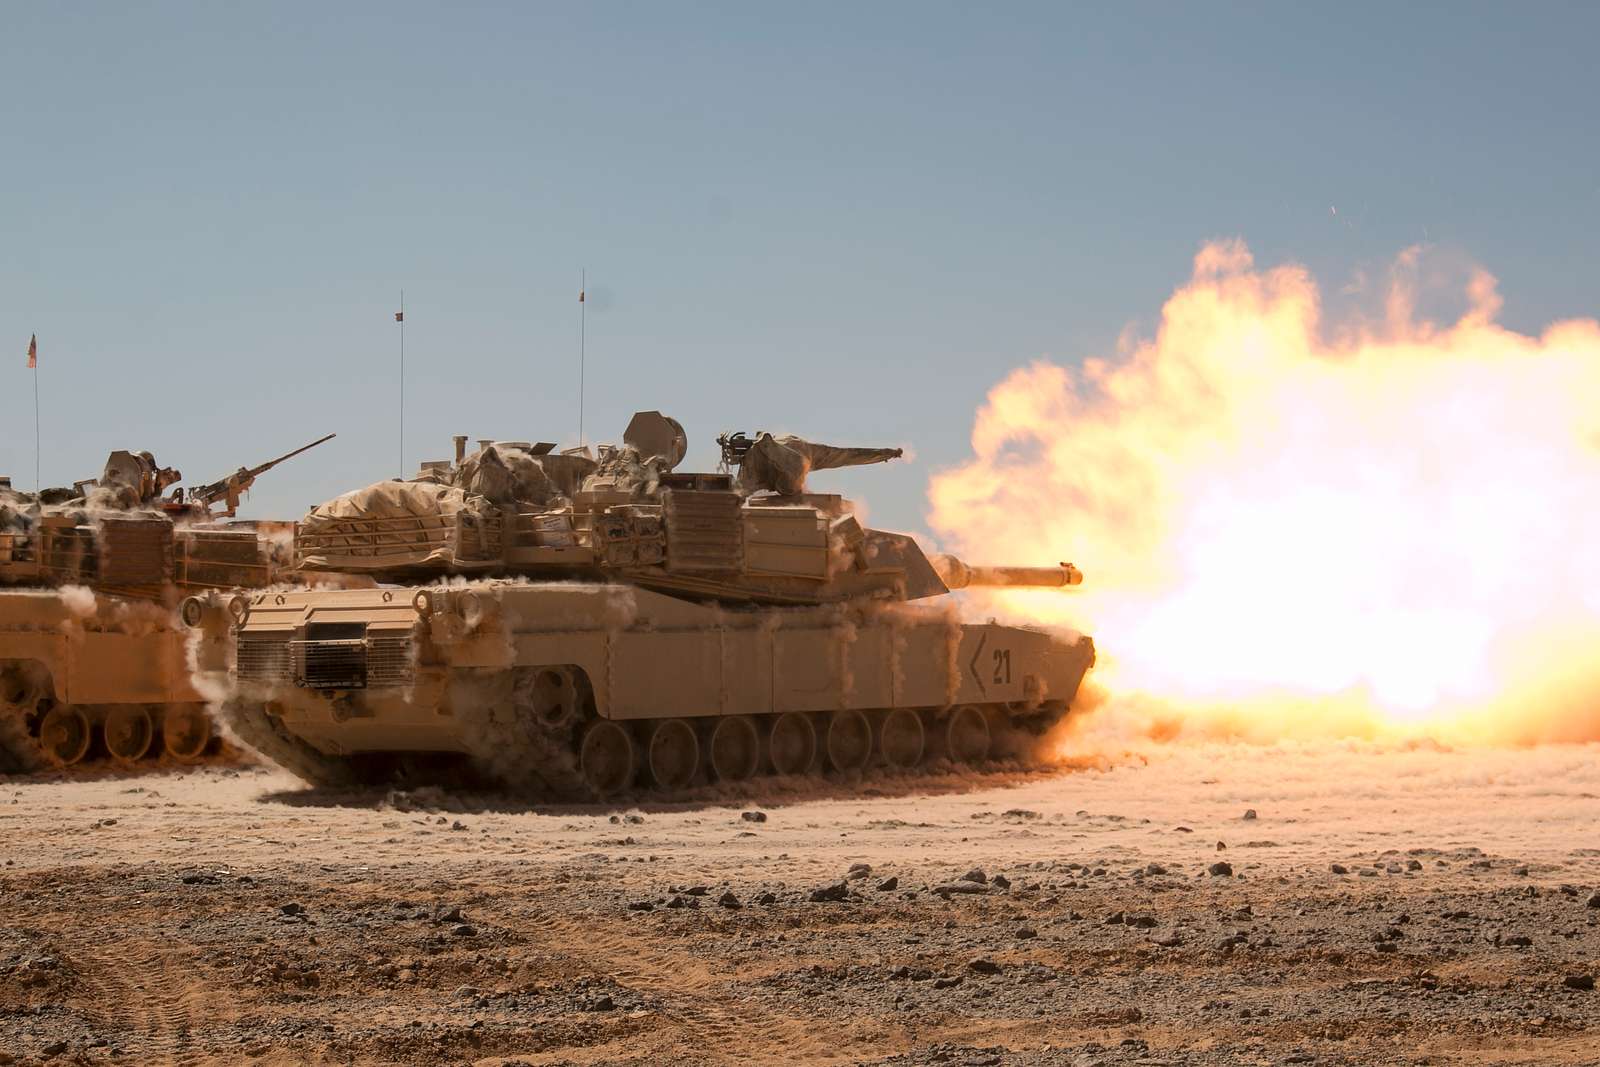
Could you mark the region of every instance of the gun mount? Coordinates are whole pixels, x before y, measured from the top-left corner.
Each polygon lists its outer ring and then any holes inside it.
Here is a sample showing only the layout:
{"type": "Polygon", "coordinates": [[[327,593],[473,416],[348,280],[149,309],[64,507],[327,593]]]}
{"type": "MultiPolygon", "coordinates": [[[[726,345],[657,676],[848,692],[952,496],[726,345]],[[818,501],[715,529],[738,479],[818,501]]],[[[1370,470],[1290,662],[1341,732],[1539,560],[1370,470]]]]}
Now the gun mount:
{"type": "Polygon", "coordinates": [[[212,506],[220,502],[224,504],[224,514],[230,518],[236,514],[242,495],[250,489],[258,476],[295,457],[336,437],[334,432],[308,444],[255,467],[241,467],[234,473],[216,481],[186,490],[177,489],[168,501],[169,505],[198,509],[208,515],[212,506]]]}

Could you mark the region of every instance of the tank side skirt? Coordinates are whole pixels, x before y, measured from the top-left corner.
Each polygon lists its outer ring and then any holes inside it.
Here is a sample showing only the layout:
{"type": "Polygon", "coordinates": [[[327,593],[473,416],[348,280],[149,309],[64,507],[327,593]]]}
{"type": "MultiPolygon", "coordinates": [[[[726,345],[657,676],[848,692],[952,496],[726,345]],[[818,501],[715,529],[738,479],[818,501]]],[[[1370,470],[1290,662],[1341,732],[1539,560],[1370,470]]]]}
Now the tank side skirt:
{"type": "Polygon", "coordinates": [[[803,627],[763,629],[719,628],[714,644],[704,631],[625,631],[604,635],[604,648],[586,656],[564,646],[567,638],[545,637],[549,647],[537,650],[524,634],[518,640],[518,665],[574,664],[586,671],[595,687],[595,709],[602,718],[641,719],[876,709],[893,706],[936,708],[966,704],[1035,705],[1041,697],[1070,701],[1083,666],[1076,650],[1043,633],[995,624],[964,624],[954,634],[947,625],[893,626],[874,622],[856,627],[803,627]],[[754,669],[765,673],[758,686],[739,684],[738,674],[754,669]]]}
{"type": "Polygon", "coordinates": [[[67,637],[63,635],[29,631],[16,632],[0,631],[0,646],[3,650],[0,663],[34,661],[49,675],[53,698],[63,703],[70,703],[68,684],[71,660],[67,637]]]}

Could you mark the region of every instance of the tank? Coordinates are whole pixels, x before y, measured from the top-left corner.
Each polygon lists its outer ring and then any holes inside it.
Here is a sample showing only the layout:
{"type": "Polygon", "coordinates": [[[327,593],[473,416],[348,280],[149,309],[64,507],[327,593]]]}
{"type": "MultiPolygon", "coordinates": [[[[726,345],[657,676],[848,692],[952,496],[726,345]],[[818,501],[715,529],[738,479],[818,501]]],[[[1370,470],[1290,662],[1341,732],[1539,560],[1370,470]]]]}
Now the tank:
{"type": "Polygon", "coordinates": [[[964,620],[952,589],[992,585],[1075,586],[1083,577],[1074,567],[975,567],[947,556],[930,559],[912,537],[863,527],[843,497],[811,492],[808,476],[819,469],[892,460],[899,450],[840,448],[766,434],[723,434],[720,471],[679,474],[687,442],[677,422],[649,411],[635,416],[619,446],[559,454],[545,444],[483,442],[470,457],[459,437],[455,460],[427,463],[414,481],[380,483],[314,508],[296,528],[296,558],[301,569],[365,572],[381,583],[369,590],[296,590],[193,598],[183,611],[197,622],[197,661],[209,687],[227,693],[221,713],[247,744],[312,783],[346,783],[404,767],[413,775],[449,756],[515,790],[568,798],[609,797],[644,786],[669,795],[703,781],[741,782],[762,774],[858,773],[876,765],[910,769],[932,758],[974,764],[1015,752],[1064,716],[1095,656],[1092,640],[1076,633],[964,620]]]}
{"type": "Polygon", "coordinates": [[[265,587],[282,579],[292,567],[292,523],[232,523],[241,494],[263,473],[297,452],[189,490],[173,489],[182,473],[159,465],[149,452],[113,451],[100,477],[34,494],[18,493],[0,478],[0,772],[18,773],[105,759],[125,767],[149,766],[162,756],[188,763],[216,750],[216,732],[187,656],[188,633],[176,614],[180,599],[197,591],[265,587]]]}
{"type": "Polygon", "coordinates": [[[195,688],[186,656],[187,635],[171,609],[150,601],[100,595],[78,586],[73,589],[0,589],[0,773],[22,773],[76,764],[98,756],[126,766],[149,764],[163,754],[182,763],[199,760],[214,748],[214,735],[205,697],[195,688]]]}

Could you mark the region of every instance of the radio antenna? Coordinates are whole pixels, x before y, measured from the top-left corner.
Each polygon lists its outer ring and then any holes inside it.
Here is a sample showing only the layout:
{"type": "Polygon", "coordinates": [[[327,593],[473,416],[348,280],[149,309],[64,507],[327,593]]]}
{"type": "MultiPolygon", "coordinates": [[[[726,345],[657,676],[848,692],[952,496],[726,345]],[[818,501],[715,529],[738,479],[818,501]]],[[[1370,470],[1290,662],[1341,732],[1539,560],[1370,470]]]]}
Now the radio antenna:
{"type": "Polygon", "coordinates": [[[578,447],[584,446],[584,364],[589,353],[589,305],[584,299],[584,292],[589,281],[589,272],[579,267],[578,272],[578,447]]]}

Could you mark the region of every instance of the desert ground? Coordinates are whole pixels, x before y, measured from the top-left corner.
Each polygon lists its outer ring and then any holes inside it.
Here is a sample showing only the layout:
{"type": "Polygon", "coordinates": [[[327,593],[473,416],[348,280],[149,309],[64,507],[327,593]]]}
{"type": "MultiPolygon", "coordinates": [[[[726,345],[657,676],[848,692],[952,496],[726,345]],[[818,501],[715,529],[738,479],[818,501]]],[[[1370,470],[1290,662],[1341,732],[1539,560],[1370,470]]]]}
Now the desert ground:
{"type": "Polygon", "coordinates": [[[857,783],[772,783],[737,794],[708,791],[687,802],[549,807],[431,788],[314,791],[281,772],[252,766],[169,767],[137,778],[104,772],[0,783],[0,1063],[493,1064],[1600,1064],[1600,745],[1482,750],[1328,742],[1301,746],[1163,745],[1043,771],[873,776],[857,783]]]}

